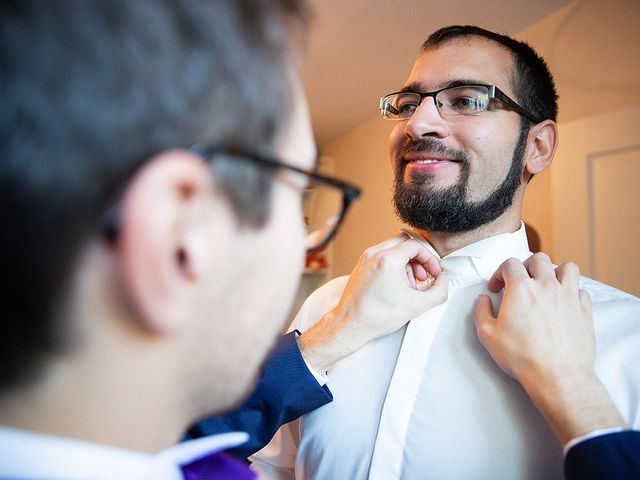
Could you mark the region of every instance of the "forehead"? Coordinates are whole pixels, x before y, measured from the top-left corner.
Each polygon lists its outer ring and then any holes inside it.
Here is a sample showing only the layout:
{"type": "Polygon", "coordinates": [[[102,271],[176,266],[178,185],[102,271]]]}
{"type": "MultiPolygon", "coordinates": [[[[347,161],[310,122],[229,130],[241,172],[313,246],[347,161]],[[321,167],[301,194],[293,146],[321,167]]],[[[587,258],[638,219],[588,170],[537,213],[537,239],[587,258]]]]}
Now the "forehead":
{"type": "Polygon", "coordinates": [[[446,86],[450,83],[457,80],[469,80],[497,86],[508,94],[513,94],[512,84],[513,66],[513,58],[511,52],[505,47],[491,40],[475,36],[469,36],[450,40],[441,45],[422,52],[414,64],[406,83],[419,85],[423,91],[432,91],[446,86]]]}

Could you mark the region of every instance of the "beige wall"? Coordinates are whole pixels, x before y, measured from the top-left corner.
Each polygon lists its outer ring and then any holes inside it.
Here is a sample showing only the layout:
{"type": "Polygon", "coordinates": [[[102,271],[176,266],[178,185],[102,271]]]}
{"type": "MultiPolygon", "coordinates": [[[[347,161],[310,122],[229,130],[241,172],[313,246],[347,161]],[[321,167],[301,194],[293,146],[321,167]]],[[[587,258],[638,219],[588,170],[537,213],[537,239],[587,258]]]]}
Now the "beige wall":
{"type": "Polygon", "coordinates": [[[396,233],[401,225],[394,216],[391,201],[392,183],[393,177],[387,154],[387,139],[393,123],[375,117],[323,148],[323,154],[332,158],[334,162],[334,170],[337,177],[350,180],[363,188],[363,195],[354,205],[336,239],[333,251],[332,275],[336,276],[350,272],[362,251],[368,247],[383,240],[396,233]]]}
{"type": "Polygon", "coordinates": [[[584,273],[623,289],[640,295],[640,230],[637,211],[640,204],[640,191],[636,174],[640,160],[640,106],[578,120],[560,125],[561,140],[552,171],[553,224],[554,260],[559,263],[569,261],[577,262],[584,273]],[[601,201],[596,206],[591,203],[601,201]],[[600,210],[606,206],[606,211],[600,210]]]}

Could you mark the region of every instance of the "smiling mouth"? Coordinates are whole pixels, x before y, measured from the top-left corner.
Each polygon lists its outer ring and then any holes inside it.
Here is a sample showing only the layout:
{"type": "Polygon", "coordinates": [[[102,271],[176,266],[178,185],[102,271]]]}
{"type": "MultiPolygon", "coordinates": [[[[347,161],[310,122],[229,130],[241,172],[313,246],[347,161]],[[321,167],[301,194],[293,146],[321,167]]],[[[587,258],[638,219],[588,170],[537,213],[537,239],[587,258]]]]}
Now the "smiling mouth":
{"type": "Polygon", "coordinates": [[[419,160],[411,160],[407,162],[409,163],[426,164],[430,163],[434,163],[444,161],[452,161],[450,160],[430,159],[421,159],[419,160]]]}
{"type": "Polygon", "coordinates": [[[441,162],[460,162],[452,155],[448,155],[437,152],[431,151],[420,151],[414,152],[408,151],[410,152],[403,152],[404,154],[400,157],[404,162],[408,163],[423,164],[427,164],[441,162]]]}
{"type": "Polygon", "coordinates": [[[407,156],[402,159],[405,164],[414,164],[419,165],[441,163],[458,163],[461,161],[451,158],[432,158],[434,157],[426,158],[422,157],[422,158],[415,156],[407,156]]]}

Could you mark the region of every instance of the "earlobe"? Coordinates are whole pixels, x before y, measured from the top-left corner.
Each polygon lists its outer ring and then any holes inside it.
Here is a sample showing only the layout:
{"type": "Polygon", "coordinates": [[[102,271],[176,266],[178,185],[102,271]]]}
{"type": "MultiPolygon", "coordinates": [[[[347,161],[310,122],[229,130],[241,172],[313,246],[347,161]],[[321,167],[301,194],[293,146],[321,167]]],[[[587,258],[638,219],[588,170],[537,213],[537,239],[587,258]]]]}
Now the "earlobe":
{"type": "Polygon", "coordinates": [[[199,224],[204,216],[202,212],[210,202],[213,185],[210,169],[199,157],[187,151],[173,150],[164,152],[153,158],[142,168],[130,183],[124,196],[118,244],[116,248],[124,291],[129,304],[134,310],[132,317],[139,327],[153,333],[169,333],[179,329],[188,319],[189,299],[199,278],[199,250],[193,246],[203,242],[198,237],[206,232],[199,224]]]}
{"type": "Polygon", "coordinates": [[[557,124],[551,120],[547,120],[532,127],[529,136],[529,143],[530,147],[527,156],[525,166],[526,171],[532,175],[540,173],[549,167],[553,159],[557,145],[558,139],[557,124]]]}

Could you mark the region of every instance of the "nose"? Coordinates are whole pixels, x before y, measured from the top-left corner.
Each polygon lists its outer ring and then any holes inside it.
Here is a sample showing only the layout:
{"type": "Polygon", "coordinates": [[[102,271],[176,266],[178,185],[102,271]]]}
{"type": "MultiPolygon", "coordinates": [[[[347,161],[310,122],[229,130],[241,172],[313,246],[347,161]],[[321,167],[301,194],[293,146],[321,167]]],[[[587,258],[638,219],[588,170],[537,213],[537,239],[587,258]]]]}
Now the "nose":
{"type": "Polygon", "coordinates": [[[445,138],[449,132],[449,127],[442,117],[435,103],[435,98],[431,97],[426,97],[407,121],[405,125],[404,132],[407,137],[414,140],[418,140],[427,136],[439,138],[445,138]]]}

